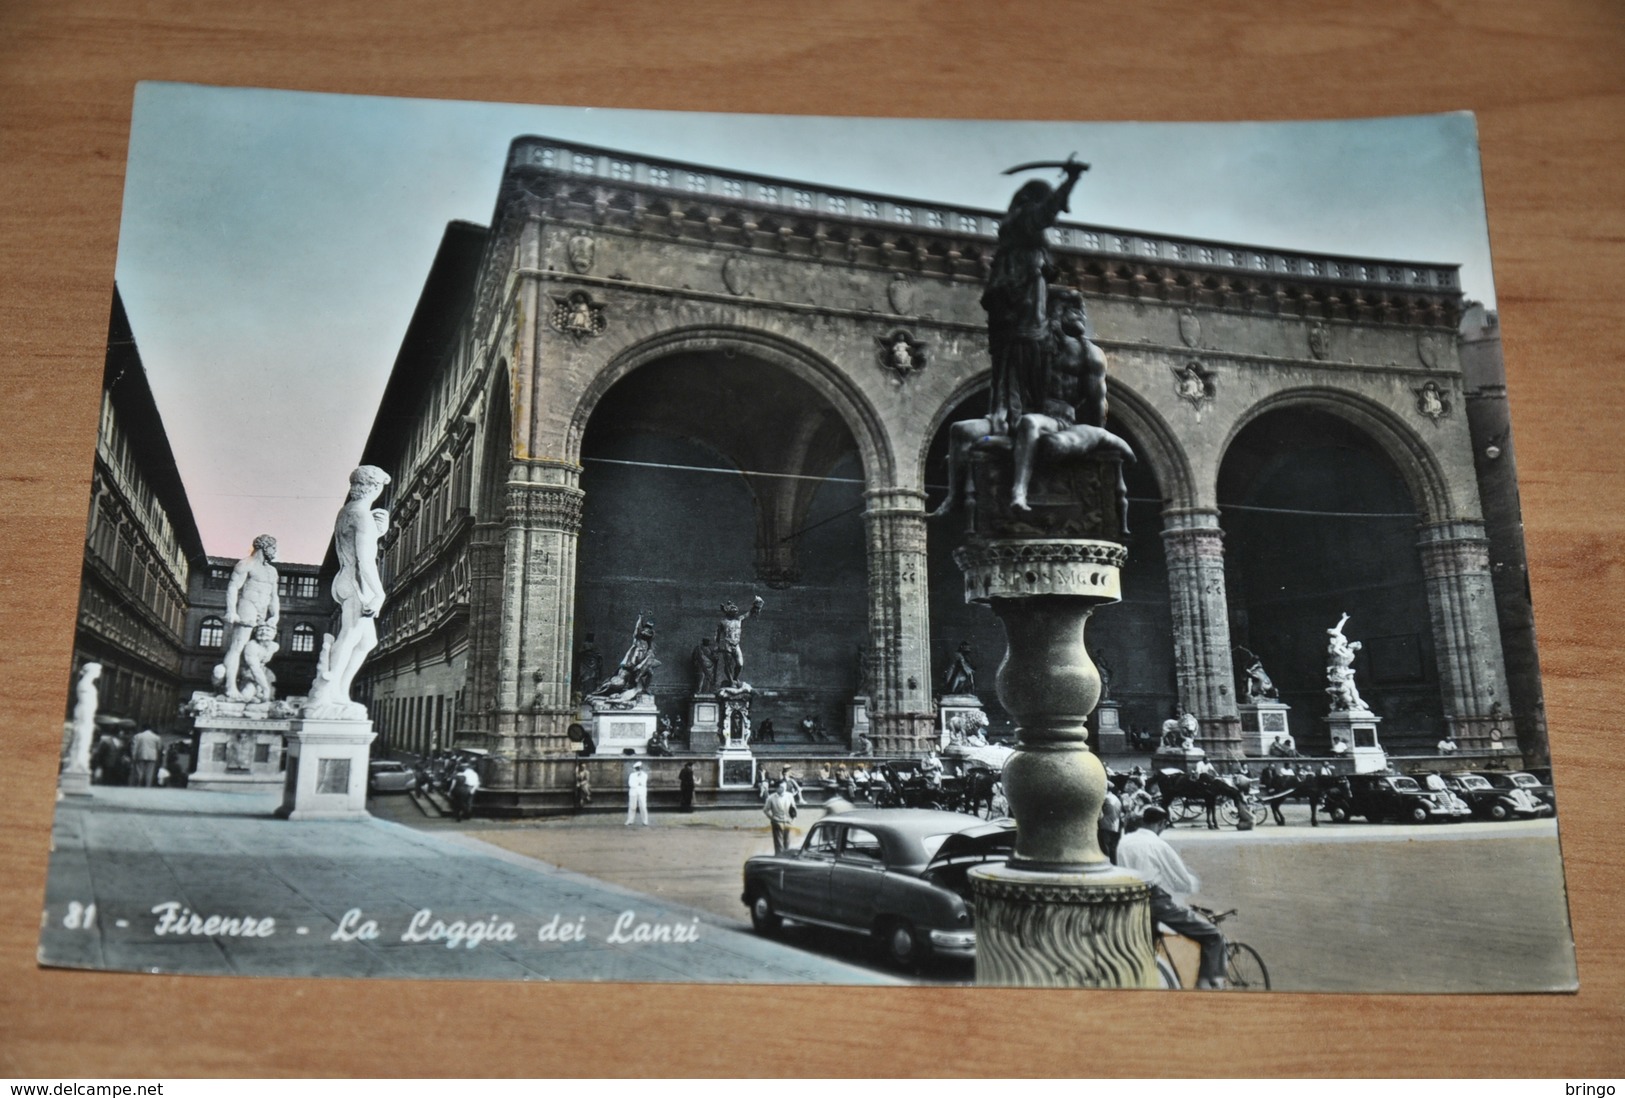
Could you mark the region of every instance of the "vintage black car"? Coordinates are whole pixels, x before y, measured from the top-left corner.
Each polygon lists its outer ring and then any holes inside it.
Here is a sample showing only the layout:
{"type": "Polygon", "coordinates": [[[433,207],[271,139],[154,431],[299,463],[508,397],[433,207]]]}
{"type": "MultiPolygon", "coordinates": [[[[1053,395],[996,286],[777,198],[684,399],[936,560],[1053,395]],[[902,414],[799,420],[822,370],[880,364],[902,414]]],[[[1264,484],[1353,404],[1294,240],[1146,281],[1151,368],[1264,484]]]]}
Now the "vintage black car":
{"type": "Polygon", "coordinates": [[[1545,810],[1534,814],[1540,816],[1555,814],[1555,792],[1549,782],[1543,782],[1538,775],[1526,772],[1506,772],[1484,771],[1474,774],[1500,791],[1512,793],[1522,792],[1545,810]]]}
{"type": "Polygon", "coordinates": [[[1472,810],[1458,797],[1447,790],[1424,789],[1414,778],[1401,775],[1377,774],[1352,774],[1335,782],[1324,796],[1324,809],[1332,819],[1340,821],[1361,815],[1375,824],[1388,820],[1419,823],[1442,819],[1446,820],[1468,818],[1472,810]]]}
{"type": "Polygon", "coordinates": [[[893,962],[909,967],[933,955],[974,956],[975,934],[966,872],[974,865],[1007,860],[1015,845],[1014,821],[985,822],[967,815],[927,809],[875,809],[841,813],[816,822],[799,850],[753,857],[745,862],[742,900],[750,910],[754,929],[764,935],[776,934],[785,919],[869,935],[893,962]]]}
{"type": "Polygon", "coordinates": [[[1469,807],[1474,817],[1499,821],[1516,818],[1531,818],[1549,813],[1549,809],[1521,790],[1498,788],[1481,775],[1468,772],[1456,772],[1439,775],[1445,787],[1464,801],[1469,807]]]}

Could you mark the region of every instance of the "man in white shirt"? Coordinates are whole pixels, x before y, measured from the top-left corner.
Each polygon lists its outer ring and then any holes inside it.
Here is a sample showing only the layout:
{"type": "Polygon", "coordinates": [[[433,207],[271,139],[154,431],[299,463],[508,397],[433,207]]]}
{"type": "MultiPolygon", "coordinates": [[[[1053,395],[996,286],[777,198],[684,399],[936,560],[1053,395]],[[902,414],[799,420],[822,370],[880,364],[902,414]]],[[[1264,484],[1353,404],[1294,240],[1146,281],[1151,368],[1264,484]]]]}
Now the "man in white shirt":
{"type": "Polygon", "coordinates": [[[1130,821],[1117,849],[1117,863],[1144,878],[1150,887],[1153,919],[1179,934],[1197,941],[1201,949],[1198,989],[1221,989],[1225,987],[1225,940],[1219,929],[1184,905],[1185,895],[1200,890],[1200,881],[1187,867],[1177,852],[1160,836],[1168,821],[1167,812],[1158,806],[1153,805],[1145,809],[1138,823],[1130,821]]]}
{"type": "Polygon", "coordinates": [[[476,769],[471,762],[465,764],[458,774],[453,787],[455,816],[456,821],[463,821],[471,818],[476,793],[480,787],[480,780],[476,769]]]}
{"type": "Polygon", "coordinates": [[[1444,739],[1438,742],[1436,749],[1438,754],[1443,755],[1455,754],[1458,750],[1458,746],[1453,738],[1453,734],[1447,734],[1444,739]]]}
{"type": "Polygon", "coordinates": [[[764,811],[771,823],[775,854],[782,854],[791,847],[791,823],[797,814],[794,798],[786,788],[785,782],[781,780],[766,800],[764,811]]]}
{"type": "Polygon", "coordinates": [[[632,826],[635,816],[641,816],[642,826],[650,826],[648,814],[647,797],[648,775],[641,762],[635,762],[628,780],[628,809],[625,826],[632,826]]]}

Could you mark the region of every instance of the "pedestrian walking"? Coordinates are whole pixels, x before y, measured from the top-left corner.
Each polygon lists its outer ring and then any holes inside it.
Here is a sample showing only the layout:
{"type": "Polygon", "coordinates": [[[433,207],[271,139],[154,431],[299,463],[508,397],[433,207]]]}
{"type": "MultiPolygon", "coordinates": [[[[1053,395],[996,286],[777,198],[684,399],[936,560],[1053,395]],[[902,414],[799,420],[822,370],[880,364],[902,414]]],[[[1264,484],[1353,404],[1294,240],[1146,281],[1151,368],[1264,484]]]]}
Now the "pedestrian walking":
{"type": "Polygon", "coordinates": [[[628,780],[628,808],[625,826],[632,826],[635,817],[640,817],[642,826],[649,827],[649,820],[647,798],[648,776],[641,762],[635,762],[628,780]]]}
{"type": "Polygon", "coordinates": [[[468,762],[455,776],[452,791],[452,796],[455,812],[455,819],[460,822],[471,818],[475,795],[480,787],[480,780],[472,762],[468,762]]]}
{"type": "Polygon", "coordinates": [[[131,744],[132,771],[131,784],[140,787],[150,787],[155,786],[162,744],[160,736],[149,728],[146,728],[133,737],[131,744]]]}
{"type": "Polygon", "coordinates": [[[773,793],[768,796],[763,813],[769,818],[772,828],[775,855],[783,853],[790,848],[790,826],[797,814],[794,798],[788,791],[785,782],[781,780],[776,785],[773,793]]]}
{"type": "Polygon", "coordinates": [[[1108,789],[1103,802],[1097,831],[1099,846],[1108,859],[1115,863],[1117,849],[1122,827],[1122,802],[1117,794],[1108,789]]]}

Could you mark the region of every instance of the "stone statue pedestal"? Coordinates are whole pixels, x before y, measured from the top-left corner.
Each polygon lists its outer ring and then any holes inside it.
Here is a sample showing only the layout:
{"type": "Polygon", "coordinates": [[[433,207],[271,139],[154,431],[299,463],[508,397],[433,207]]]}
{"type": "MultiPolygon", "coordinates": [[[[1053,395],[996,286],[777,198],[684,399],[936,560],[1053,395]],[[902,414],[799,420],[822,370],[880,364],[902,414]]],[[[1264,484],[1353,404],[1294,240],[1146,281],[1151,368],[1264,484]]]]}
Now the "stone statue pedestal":
{"type": "Polygon", "coordinates": [[[712,743],[719,742],[719,730],[721,726],[721,703],[715,694],[695,694],[690,701],[689,726],[690,731],[689,744],[690,750],[700,750],[712,743]]]}
{"type": "Polygon", "coordinates": [[[303,717],[292,719],[287,736],[287,761],[283,803],[275,815],[291,820],[349,820],[369,818],[366,802],[370,745],[375,737],[370,719],[329,719],[303,717]]]}
{"type": "Polygon", "coordinates": [[[751,757],[753,753],[749,745],[751,734],[750,711],[752,695],[748,687],[729,689],[719,695],[720,712],[720,724],[717,733],[721,742],[719,754],[751,757]]]}
{"type": "Polygon", "coordinates": [[[985,707],[980,698],[974,694],[942,695],[938,702],[939,750],[948,746],[952,741],[952,720],[957,716],[971,712],[982,713],[985,719],[985,707]]]}
{"type": "Polygon", "coordinates": [[[847,708],[848,718],[847,722],[848,742],[855,749],[859,742],[858,736],[870,737],[872,733],[869,712],[870,698],[866,695],[857,695],[852,699],[847,708]]]}
{"type": "Polygon", "coordinates": [[[91,775],[88,770],[64,769],[59,775],[58,792],[64,796],[93,796],[92,790],[91,775]]]}
{"type": "Polygon", "coordinates": [[[969,873],[975,900],[979,986],[1156,987],[1157,978],[1152,947],[1149,889],[1139,876],[1114,866],[1098,849],[1097,826],[1108,783],[1104,767],[1087,745],[1087,718],[1101,698],[1101,681],[1085,642],[1085,626],[1095,607],[1121,600],[1120,570],[1125,559],[1117,461],[1099,454],[1060,462],[1034,475],[1031,511],[1016,513],[1009,509],[1011,462],[1009,451],[983,449],[970,455],[971,534],[953,556],[964,575],[966,600],[988,605],[1004,626],[1008,647],[996,677],[997,696],[1018,725],[1018,746],[1003,767],[1003,783],[1018,830],[1014,854],[1005,866],[979,867],[969,873]]]}
{"type": "Polygon", "coordinates": [[[1127,753],[1127,737],[1121,725],[1119,704],[1114,701],[1103,701],[1095,708],[1098,724],[1098,742],[1100,755],[1127,753]]]}
{"type": "Polygon", "coordinates": [[[195,771],[188,779],[188,787],[208,791],[273,792],[283,785],[287,752],[286,739],[292,727],[292,718],[270,716],[273,704],[285,709],[285,704],[233,702],[216,698],[207,712],[200,712],[194,718],[197,758],[195,771]]]}
{"type": "Polygon", "coordinates": [[[650,740],[658,729],[659,713],[652,694],[640,694],[630,708],[614,708],[593,703],[593,734],[598,754],[623,754],[629,749],[637,755],[645,753],[650,740]]]}
{"type": "Polygon", "coordinates": [[[1332,710],[1327,717],[1330,736],[1340,736],[1351,745],[1350,757],[1354,763],[1354,773],[1368,773],[1381,772],[1387,768],[1387,756],[1378,741],[1377,727],[1383,719],[1366,710],[1332,710]]]}
{"type": "Polygon", "coordinates": [[[1268,746],[1277,738],[1290,736],[1288,713],[1291,707],[1277,699],[1258,698],[1240,703],[1238,707],[1244,755],[1249,756],[1264,756],[1268,754],[1268,746]]]}

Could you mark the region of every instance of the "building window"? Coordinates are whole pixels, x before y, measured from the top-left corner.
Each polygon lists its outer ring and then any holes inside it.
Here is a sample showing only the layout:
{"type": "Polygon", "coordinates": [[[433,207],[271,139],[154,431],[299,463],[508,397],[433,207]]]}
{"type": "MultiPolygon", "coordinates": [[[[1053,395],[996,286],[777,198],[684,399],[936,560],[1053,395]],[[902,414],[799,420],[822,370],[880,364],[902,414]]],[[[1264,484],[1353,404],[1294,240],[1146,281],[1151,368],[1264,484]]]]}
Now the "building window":
{"type": "Polygon", "coordinates": [[[665,187],[670,185],[670,173],[669,169],[656,167],[650,169],[650,182],[656,186],[665,187]]]}
{"type": "Polygon", "coordinates": [[[844,215],[848,212],[848,204],[846,199],[842,197],[831,196],[827,198],[829,209],[832,213],[844,215]]]}
{"type": "Polygon", "coordinates": [[[204,618],[201,624],[198,643],[201,648],[218,648],[222,646],[224,637],[224,621],[216,617],[204,618]]]}
{"type": "Polygon", "coordinates": [[[794,204],[798,209],[809,210],[813,208],[813,198],[810,192],[798,190],[793,192],[793,198],[794,204]]]}
{"type": "Polygon", "coordinates": [[[938,211],[932,210],[927,212],[927,223],[929,227],[935,228],[939,228],[943,227],[943,215],[938,211]]]}
{"type": "Polygon", "coordinates": [[[595,169],[595,159],[593,156],[577,153],[572,158],[572,167],[575,172],[591,174],[595,169]]]}
{"type": "Polygon", "coordinates": [[[912,224],[914,221],[914,213],[913,209],[905,207],[896,207],[894,211],[895,220],[900,223],[907,224],[912,224]]]}
{"type": "Polygon", "coordinates": [[[742,198],[743,194],[743,187],[742,183],[736,180],[724,180],[722,183],[722,188],[725,195],[732,198],[742,198]]]}
{"type": "Polygon", "coordinates": [[[778,203],[778,188],[770,186],[761,186],[758,188],[760,200],[765,203],[778,203]]]}
{"type": "Polygon", "coordinates": [[[867,218],[876,218],[880,217],[879,204],[873,201],[863,201],[862,206],[863,216],[867,218]]]}
{"type": "Polygon", "coordinates": [[[205,586],[212,589],[225,589],[229,586],[230,570],[225,568],[217,567],[209,567],[205,586]]]}
{"type": "Polygon", "coordinates": [[[974,233],[978,231],[978,223],[976,218],[971,216],[961,215],[959,219],[959,231],[967,233],[974,233]]]}
{"type": "Polygon", "coordinates": [[[633,170],[631,164],[623,161],[611,161],[611,175],[613,179],[620,181],[628,181],[632,179],[633,175],[633,170]]]}
{"type": "Polygon", "coordinates": [[[707,177],[702,174],[690,172],[686,174],[686,185],[688,190],[696,192],[705,192],[707,189],[707,177]]]}
{"type": "Polygon", "coordinates": [[[309,624],[301,623],[294,626],[292,634],[291,651],[295,653],[309,653],[315,651],[315,645],[314,641],[315,631],[309,624]]]}
{"type": "Polygon", "coordinates": [[[316,599],[319,589],[317,576],[302,575],[295,578],[295,596],[304,599],[316,599]]]}

